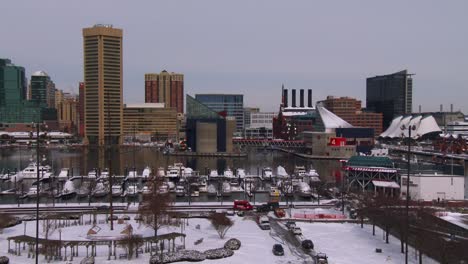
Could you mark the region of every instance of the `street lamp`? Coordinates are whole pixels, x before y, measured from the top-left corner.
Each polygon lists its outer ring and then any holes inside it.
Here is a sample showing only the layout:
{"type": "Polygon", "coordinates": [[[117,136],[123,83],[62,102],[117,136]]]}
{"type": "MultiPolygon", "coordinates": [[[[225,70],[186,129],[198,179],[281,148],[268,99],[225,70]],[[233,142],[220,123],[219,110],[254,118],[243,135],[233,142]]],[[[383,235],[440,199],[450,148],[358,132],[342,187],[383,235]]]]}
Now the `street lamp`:
{"type": "Polygon", "coordinates": [[[405,263],[407,264],[408,262],[408,254],[409,222],[409,203],[410,197],[409,193],[410,177],[410,165],[411,143],[411,132],[416,129],[416,125],[409,125],[408,127],[402,124],[401,129],[403,131],[402,135],[404,138],[404,133],[407,129],[408,133],[408,137],[407,139],[408,143],[407,160],[407,170],[406,191],[406,222],[405,253],[405,263]]]}

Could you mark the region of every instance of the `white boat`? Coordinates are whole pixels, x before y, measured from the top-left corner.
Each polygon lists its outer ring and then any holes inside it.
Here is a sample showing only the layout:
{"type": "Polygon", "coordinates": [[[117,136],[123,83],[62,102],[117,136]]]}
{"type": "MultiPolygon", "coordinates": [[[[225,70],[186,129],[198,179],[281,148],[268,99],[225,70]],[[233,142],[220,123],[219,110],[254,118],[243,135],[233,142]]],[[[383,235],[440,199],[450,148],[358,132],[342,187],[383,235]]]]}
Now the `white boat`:
{"type": "Polygon", "coordinates": [[[175,191],[175,187],[176,187],[174,182],[170,181],[167,181],[166,184],[168,188],[169,191],[171,192],[175,191]]]}
{"type": "Polygon", "coordinates": [[[179,169],[178,169],[174,167],[169,167],[167,172],[166,177],[171,178],[178,178],[179,176],[179,169]]]}
{"type": "Polygon", "coordinates": [[[311,168],[306,174],[305,176],[312,177],[319,177],[319,175],[315,169],[311,168]]]}
{"type": "Polygon", "coordinates": [[[182,172],[182,176],[185,177],[189,177],[194,176],[194,172],[192,168],[187,167],[183,169],[182,172]]]}
{"type": "Polygon", "coordinates": [[[177,185],[176,187],[175,194],[176,192],[176,196],[181,197],[183,197],[185,194],[185,190],[184,186],[180,185],[177,185]]]}
{"type": "Polygon", "coordinates": [[[78,189],[77,194],[78,197],[84,197],[88,196],[89,192],[90,192],[89,188],[90,188],[88,183],[83,183],[85,184],[81,184],[83,185],[78,189]]]}
{"type": "Polygon", "coordinates": [[[214,184],[210,184],[207,188],[208,197],[209,196],[216,196],[217,194],[217,190],[214,184]]]}
{"type": "Polygon", "coordinates": [[[295,176],[297,176],[301,177],[306,175],[306,170],[304,166],[295,166],[294,173],[295,176]]]}
{"type": "Polygon", "coordinates": [[[229,168],[227,168],[224,172],[224,177],[229,178],[234,178],[234,175],[231,169],[229,168]]]}
{"type": "Polygon", "coordinates": [[[270,186],[270,191],[269,193],[271,197],[279,197],[281,194],[278,188],[273,186],[271,188],[270,186]]]}
{"type": "Polygon", "coordinates": [[[223,182],[222,186],[222,190],[221,195],[226,197],[231,195],[231,186],[229,182],[223,182]]]}
{"type": "Polygon", "coordinates": [[[164,184],[160,186],[158,190],[159,193],[161,194],[165,194],[169,192],[168,186],[165,184],[164,184]]]}
{"type": "Polygon", "coordinates": [[[247,194],[247,195],[251,196],[253,191],[254,189],[255,191],[255,184],[252,182],[245,182],[244,185],[244,189],[247,194]]]}
{"type": "Polygon", "coordinates": [[[96,197],[103,197],[109,194],[109,190],[108,189],[102,182],[98,182],[92,193],[93,196],[96,197]]]}
{"type": "Polygon", "coordinates": [[[146,166],[142,173],[142,178],[144,179],[148,179],[151,175],[151,168],[147,166],[147,168],[146,166]]]}
{"type": "Polygon", "coordinates": [[[266,167],[262,169],[263,173],[263,178],[271,179],[273,175],[273,172],[271,168],[270,167],[266,167]]]}
{"type": "Polygon", "coordinates": [[[300,182],[299,187],[299,196],[306,198],[310,198],[312,195],[312,191],[309,185],[310,184],[308,184],[304,182],[300,182]]]}
{"type": "Polygon", "coordinates": [[[36,186],[31,186],[26,195],[30,198],[34,198],[38,196],[38,187],[36,186]]]}
{"type": "Polygon", "coordinates": [[[289,176],[284,167],[280,166],[278,166],[277,169],[277,176],[280,178],[285,178],[289,177],[289,176]]]}
{"type": "Polygon", "coordinates": [[[109,176],[109,171],[106,167],[106,169],[103,169],[100,174],[100,178],[105,179],[107,179],[109,176]]]}
{"type": "Polygon", "coordinates": [[[137,172],[136,170],[131,170],[128,172],[127,179],[136,179],[138,177],[137,172]]]}
{"type": "MultiPolygon", "coordinates": [[[[10,176],[10,181],[13,182],[18,182],[23,180],[24,179],[37,179],[37,171],[38,173],[37,167],[37,163],[33,163],[35,162],[29,164],[26,168],[12,176],[10,176]]],[[[39,177],[40,179],[51,176],[51,170],[50,166],[46,165],[45,166],[41,165],[39,165],[39,177]]]]}
{"type": "Polygon", "coordinates": [[[126,196],[130,196],[132,197],[137,195],[138,194],[138,190],[137,186],[132,184],[133,185],[129,185],[126,190],[126,196]]]}
{"type": "Polygon", "coordinates": [[[193,192],[189,195],[192,197],[199,197],[199,191],[191,191],[193,192]]]}
{"type": "Polygon", "coordinates": [[[96,169],[94,169],[88,172],[88,178],[93,179],[97,178],[97,176],[96,169]]]}
{"type": "Polygon", "coordinates": [[[208,192],[207,181],[207,179],[202,177],[201,179],[200,177],[199,186],[198,184],[199,191],[200,193],[204,193],[208,192]]]}
{"type": "Polygon", "coordinates": [[[210,172],[209,176],[211,177],[209,178],[214,178],[219,177],[218,172],[216,169],[212,169],[210,172]]]}
{"type": "Polygon", "coordinates": [[[246,174],[244,169],[240,168],[239,167],[236,171],[236,177],[241,178],[241,179],[245,178],[246,174]]]}
{"type": "Polygon", "coordinates": [[[74,181],[68,180],[64,183],[64,186],[61,194],[60,195],[61,198],[68,198],[76,194],[76,189],[73,182],[74,181]]]}
{"type": "Polygon", "coordinates": [[[123,193],[122,187],[121,184],[114,184],[111,189],[112,195],[113,197],[117,197],[122,195],[123,193]]]}
{"type": "Polygon", "coordinates": [[[234,180],[231,180],[230,184],[231,188],[231,192],[243,192],[244,190],[240,187],[238,182],[237,179],[232,179],[234,180]]]}
{"type": "Polygon", "coordinates": [[[158,167],[157,176],[160,177],[165,177],[166,175],[165,169],[161,167],[159,169],[158,167]]]}
{"type": "Polygon", "coordinates": [[[148,195],[152,193],[152,192],[151,188],[145,185],[141,190],[141,193],[144,195],[148,195]]]}
{"type": "Polygon", "coordinates": [[[58,180],[64,181],[68,179],[69,177],[69,169],[67,168],[62,168],[58,176],[58,180]]]}

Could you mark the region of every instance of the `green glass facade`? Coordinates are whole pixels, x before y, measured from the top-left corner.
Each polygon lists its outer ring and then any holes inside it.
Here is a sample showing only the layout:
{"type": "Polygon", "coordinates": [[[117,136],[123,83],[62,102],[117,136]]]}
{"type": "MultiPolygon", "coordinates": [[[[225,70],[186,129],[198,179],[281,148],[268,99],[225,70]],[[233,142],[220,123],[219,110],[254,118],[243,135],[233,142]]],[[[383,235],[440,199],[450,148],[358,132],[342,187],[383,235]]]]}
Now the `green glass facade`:
{"type": "Polygon", "coordinates": [[[41,107],[34,103],[26,100],[26,86],[25,68],[12,64],[9,59],[0,59],[0,123],[21,123],[42,122],[43,110],[41,107]]]}

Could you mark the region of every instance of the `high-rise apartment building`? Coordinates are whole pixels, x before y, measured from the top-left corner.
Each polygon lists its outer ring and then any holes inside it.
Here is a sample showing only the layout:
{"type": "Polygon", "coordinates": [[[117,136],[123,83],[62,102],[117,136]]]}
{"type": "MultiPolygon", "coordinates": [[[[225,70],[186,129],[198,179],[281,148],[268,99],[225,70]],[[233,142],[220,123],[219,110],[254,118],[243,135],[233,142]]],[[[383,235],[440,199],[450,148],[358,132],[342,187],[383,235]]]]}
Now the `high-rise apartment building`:
{"type": "Polygon", "coordinates": [[[123,33],[122,29],[113,28],[112,25],[103,25],[99,24],[89,28],[83,28],[84,66],[84,91],[85,95],[84,106],[85,137],[87,142],[91,145],[117,144],[122,142],[122,117],[123,119],[122,104],[123,100],[122,95],[122,37],[123,33]]]}
{"type": "Polygon", "coordinates": [[[178,113],[184,113],[184,75],[177,73],[170,73],[164,70],[160,73],[149,73],[145,74],[145,103],[165,103],[165,107],[172,108],[176,108],[178,113]]]}
{"type": "Polygon", "coordinates": [[[38,105],[43,106],[49,108],[56,108],[55,101],[55,95],[56,91],[54,83],[46,72],[42,71],[37,71],[32,74],[30,81],[31,97],[31,101],[36,103],[38,105]]]}
{"type": "Polygon", "coordinates": [[[413,86],[412,74],[408,74],[407,69],[393,74],[378,76],[367,78],[366,97],[366,107],[369,111],[383,114],[383,128],[386,129],[392,121],[394,117],[401,115],[410,114],[412,113],[413,86]]]}
{"type": "Polygon", "coordinates": [[[85,99],[84,86],[84,82],[79,82],[79,93],[77,110],[78,112],[78,134],[81,136],[79,137],[84,137],[84,103],[85,99]]]}
{"type": "Polygon", "coordinates": [[[243,95],[239,94],[196,94],[195,99],[208,107],[214,111],[217,112],[226,117],[235,117],[236,121],[236,133],[242,135],[244,128],[244,116],[243,95]]]}

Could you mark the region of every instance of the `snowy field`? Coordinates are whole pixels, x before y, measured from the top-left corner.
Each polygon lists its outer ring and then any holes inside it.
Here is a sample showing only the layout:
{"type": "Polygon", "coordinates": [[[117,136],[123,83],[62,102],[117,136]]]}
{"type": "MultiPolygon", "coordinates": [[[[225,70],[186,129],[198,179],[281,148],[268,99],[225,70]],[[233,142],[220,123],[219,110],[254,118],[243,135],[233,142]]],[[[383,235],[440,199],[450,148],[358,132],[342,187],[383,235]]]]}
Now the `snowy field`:
{"type": "Polygon", "coordinates": [[[457,213],[451,212],[446,212],[446,215],[440,217],[443,219],[457,225],[466,229],[468,229],[468,214],[457,213]]]}
{"type": "MultiPolygon", "coordinates": [[[[345,264],[350,263],[404,263],[404,255],[399,252],[400,248],[399,242],[396,238],[390,237],[390,244],[386,244],[382,237],[382,231],[378,229],[376,236],[372,236],[371,226],[366,226],[362,229],[356,224],[320,223],[297,223],[302,228],[304,236],[313,241],[318,252],[326,253],[329,257],[329,263],[345,264]],[[375,253],[375,248],[382,248],[384,253],[375,253]]],[[[189,219],[184,231],[187,235],[186,242],[186,248],[202,251],[222,247],[229,238],[238,238],[242,244],[241,248],[235,252],[232,257],[219,260],[206,260],[202,263],[219,263],[224,264],[233,263],[251,264],[264,263],[302,263],[303,261],[291,253],[288,247],[284,245],[285,255],[280,257],[272,255],[272,246],[280,241],[275,236],[271,236],[269,231],[261,230],[253,220],[237,216],[233,216],[234,225],[228,232],[224,240],[220,238],[207,219],[189,219]],[[194,241],[204,238],[201,244],[195,245],[194,241]]],[[[24,223],[11,228],[4,229],[0,237],[0,255],[5,255],[9,257],[12,263],[32,263],[33,259],[27,258],[27,253],[23,251],[22,256],[15,256],[7,253],[8,245],[6,238],[11,236],[22,235],[24,231],[24,223]]],[[[118,255],[126,251],[122,248],[117,248],[117,260],[107,261],[108,246],[97,247],[97,254],[96,263],[149,263],[149,253],[145,253],[132,261],[118,259],[118,255]]],[[[62,229],[62,239],[87,240],[86,233],[92,226],[70,226],[62,229]]],[[[107,224],[97,224],[102,230],[98,232],[103,236],[118,236],[125,226],[124,224],[116,224],[115,231],[111,232],[107,224]]],[[[126,221],[133,226],[135,233],[151,236],[155,231],[132,220],[126,221]]],[[[35,233],[35,222],[27,222],[26,233],[33,237],[35,233]]],[[[169,232],[180,232],[181,227],[166,227],[157,232],[161,234],[169,232]]],[[[85,248],[80,248],[79,255],[72,263],[79,263],[86,254],[85,248]]],[[[59,234],[57,229],[48,236],[54,239],[58,239],[59,234]]],[[[411,259],[412,263],[417,263],[413,255],[411,259]]],[[[175,244],[181,245],[182,241],[178,239],[175,244]]],[[[45,263],[44,257],[40,256],[41,263],[45,263]]],[[[99,220],[103,220],[105,216],[100,216],[99,220]]],[[[43,226],[41,223],[40,227],[41,235],[43,226]]]]}

